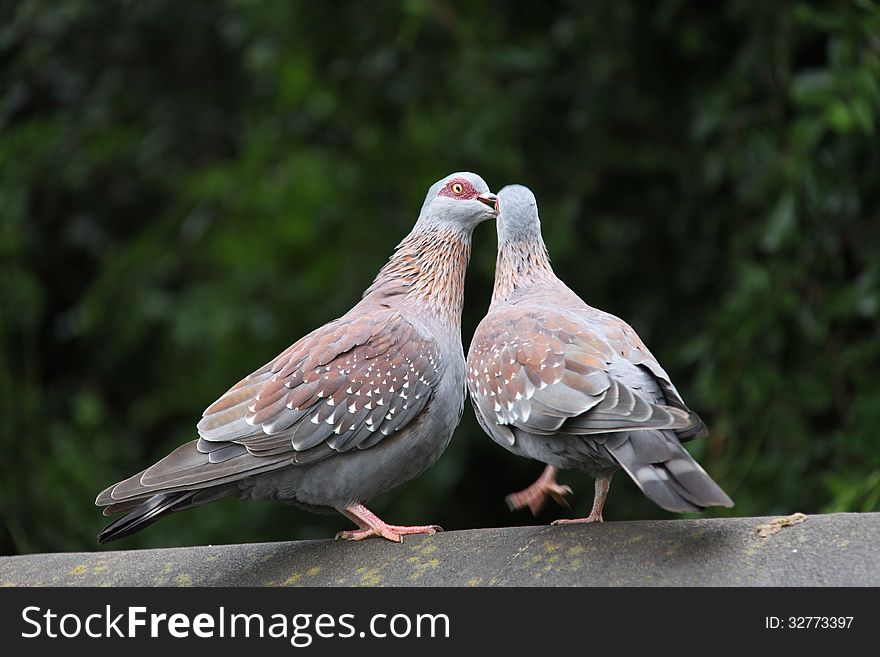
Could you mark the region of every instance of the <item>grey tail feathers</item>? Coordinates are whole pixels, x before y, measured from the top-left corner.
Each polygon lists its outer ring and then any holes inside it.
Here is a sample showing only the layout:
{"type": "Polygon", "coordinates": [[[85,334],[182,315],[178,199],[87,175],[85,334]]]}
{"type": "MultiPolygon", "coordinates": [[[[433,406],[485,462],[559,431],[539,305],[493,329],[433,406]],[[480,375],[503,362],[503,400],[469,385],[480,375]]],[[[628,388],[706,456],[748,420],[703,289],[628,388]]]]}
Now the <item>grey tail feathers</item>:
{"type": "Polygon", "coordinates": [[[218,486],[213,488],[167,493],[158,493],[125,506],[126,513],[106,526],[97,537],[98,543],[106,543],[132,535],[148,527],[166,515],[191,508],[235,494],[235,489],[228,486],[218,486]]]}
{"type": "Polygon", "coordinates": [[[605,443],[605,447],[650,500],[668,511],[679,513],[700,511],[711,506],[733,507],[733,501],[703,469],[680,443],[673,432],[655,430],[629,432],[612,437],[605,443]]]}

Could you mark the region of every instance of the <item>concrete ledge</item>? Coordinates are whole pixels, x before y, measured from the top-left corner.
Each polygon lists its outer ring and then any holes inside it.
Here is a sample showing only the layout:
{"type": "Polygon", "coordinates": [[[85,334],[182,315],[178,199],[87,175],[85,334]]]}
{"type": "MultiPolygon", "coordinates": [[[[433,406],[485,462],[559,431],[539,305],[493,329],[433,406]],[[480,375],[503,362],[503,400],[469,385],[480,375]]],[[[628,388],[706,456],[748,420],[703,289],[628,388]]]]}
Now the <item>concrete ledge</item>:
{"type": "Polygon", "coordinates": [[[647,586],[880,586],[880,513],[818,515],[792,521],[756,518],[610,522],[599,525],[537,526],[454,531],[431,536],[408,537],[402,546],[373,538],[362,542],[308,541],[127,551],[33,555],[0,558],[0,585],[9,586],[376,586],[647,586]]]}

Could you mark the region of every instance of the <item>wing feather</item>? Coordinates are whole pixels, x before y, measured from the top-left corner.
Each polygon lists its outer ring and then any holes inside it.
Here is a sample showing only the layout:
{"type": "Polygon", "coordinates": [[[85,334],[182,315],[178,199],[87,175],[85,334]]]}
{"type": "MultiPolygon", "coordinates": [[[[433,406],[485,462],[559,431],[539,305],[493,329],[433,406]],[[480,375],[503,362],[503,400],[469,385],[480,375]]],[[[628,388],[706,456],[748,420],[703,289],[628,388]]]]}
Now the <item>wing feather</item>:
{"type": "Polygon", "coordinates": [[[424,408],[440,379],[438,345],[399,312],[386,308],[355,308],[351,313],[310,333],[273,360],[232,387],[206,410],[198,425],[199,439],[182,446],[151,467],[99,494],[98,505],[119,505],[151,494],[218,485],[284,466],[311,463],[355,448],[367,449],[410,424],[424,408]]]}
{"type": "Polygon", "coordinates": [[[468,386],[479,417],[490,426],[490,432],[496,439],[510,443],[512,433],[497,430],[506,426],[539,435],[567,434],[584,435],[647,429],[670,429],[687,432],[702,426],[700,419],[685,407],[663,371],[628,325],[613,325],[608,339],[589,322],[579,322],[562,314],[544,309],[540,312],[525,310],[513,306],[488,315],[477,329],[468,356],[468,386]],[[664,378],[656,380],[654,370],[661,372],[664,378]],[[670,390],[675,395],[667,399],[670,390]]]}

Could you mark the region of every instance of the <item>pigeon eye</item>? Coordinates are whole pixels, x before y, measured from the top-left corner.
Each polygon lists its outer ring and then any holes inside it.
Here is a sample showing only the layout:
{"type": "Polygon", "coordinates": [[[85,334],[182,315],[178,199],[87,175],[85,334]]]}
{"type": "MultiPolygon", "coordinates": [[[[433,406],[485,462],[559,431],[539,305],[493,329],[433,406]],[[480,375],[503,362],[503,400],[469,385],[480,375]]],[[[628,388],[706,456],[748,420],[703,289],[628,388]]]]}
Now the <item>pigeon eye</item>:
{"type": "Polygon", "coordinates": [[[451,187],[452,192],[457,195],[461,195],[463,192],[463,187],[461,183],[454,183],[451,187]]]}

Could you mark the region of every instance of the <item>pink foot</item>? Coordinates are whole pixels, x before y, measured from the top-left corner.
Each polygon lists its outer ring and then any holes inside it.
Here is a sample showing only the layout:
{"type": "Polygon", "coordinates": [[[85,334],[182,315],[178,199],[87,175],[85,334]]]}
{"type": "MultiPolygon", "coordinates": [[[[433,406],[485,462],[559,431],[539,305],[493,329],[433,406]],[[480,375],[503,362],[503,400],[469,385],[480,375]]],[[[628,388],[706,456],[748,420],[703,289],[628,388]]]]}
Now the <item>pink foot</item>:
{"type": "Polygon", "coordinates": [[[362,528],[355,530],[348,530],[337,533],[335,539],[340,540],[346,540],[357,541],[372,537],[380,537],[398,543],[403,542],[403,535],[412,534],[433,534],[444,530],[439,525],[406,526],[389,525],[379,518],[363,505],[360,504],[338,510],[362,528]]]}
{"type": "Polygon", "coordinates": [[[609,490],[611,475],[604,475],[596,478],[594,500],[591,512],[586,518],[572,519],[558,519],[551,524],[555,525],[578,524],[586,523],[603,522],[602,510],[609,490]]]}
{"type": "Polygon", "coordinates": [[[576,519],[559,519],[552,522],[551,525],[556,525],[577,524],[598,522],[599,523],[603,522],[602,514],[595,514],[591,513],[588,517],[576,519]]]}
{"type": "Polygon", "coordinates": [[[510,494],[504,499],[511,510],[518,510],[528,507],[533,515],[537,515],[549,497],[565,508],[571,508],[564,496],[572,494],[572,489],[566,485],[561,485],[556,482],[557,467],[547,466],[541,475],[534,483],[524,490],[510,494]]]}
{"type": "Polygon", "coordinates": [[[357,541],[372,537],[381,537],[394,542],[403,542],[403,535],[412,534],[432,534],[443,531],[441,527],[436,525],[414,526],[407,526],[385,525],[384,527],[368,528],[357,530],[351,530],[341,531],[337,533],[335,538],[338,540],[346,540],[357,541]]]}

